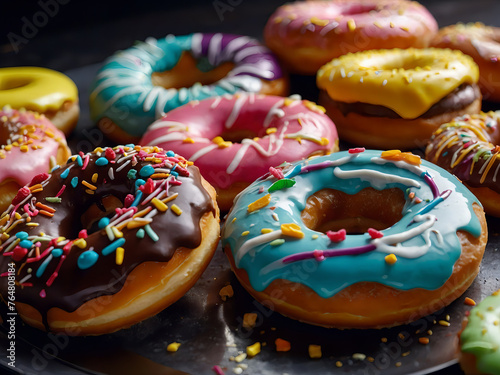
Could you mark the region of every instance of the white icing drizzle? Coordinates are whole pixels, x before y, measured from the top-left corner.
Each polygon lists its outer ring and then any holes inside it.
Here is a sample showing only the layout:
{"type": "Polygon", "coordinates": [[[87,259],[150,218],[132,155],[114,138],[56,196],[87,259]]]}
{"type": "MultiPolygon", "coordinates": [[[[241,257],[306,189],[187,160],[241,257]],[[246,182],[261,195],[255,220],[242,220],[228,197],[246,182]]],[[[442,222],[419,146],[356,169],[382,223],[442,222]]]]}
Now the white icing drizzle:
{"type": "Polygon", "coordinates": [[[225,128],[228,129],[232,127],[238,116],[241,109],[245,102],[248,96],[244,95],[240,95],[236,100],[233,106],[232,110],[225,123],[225,128]]]}
{"type": "Polygon", "coordinates": [[[154,123],[148,127],[148,130],[154,130],[162,128],[169,128],[169,131],[187,131],[188,127],[184,124],[180,122],[165,120],[167,121],[158,121],[154,123]]]}
{"type": "Polygon", "coordinates": [[[336,167],[333,172],[335,176],[341,179],[347,179],[358,178],[362,181],[368,181],[371,185],[377,189],[383,189],[387,184],[392,183],[398,183],[410,187],[415,187],[419,188],[421,186],[419,182],[415,180],[407,178],[389,174],[377,171],[366,169],[362,169],[346,171],[342,170],[338,167],[336,167]]]}
{"type": "Polygon", "coordinates": [[[251,250],[256,247],[265,243],[270,242],[277,239],[281,236],[282,232],[281,230],[277,230],[272,232],[260,235],[253,238],[245,242],[238,250],[235,256],[235,263],[236,267],[239,267],[241,259],[251,250]]]}
{"type": "MultiPolygon", "coordinates": [[[[430,238],[430,234],[437,219],[435,215],[429,214],[424,215],[417,215],[412,219],[416,222],[423,222],[421,225],[400,233],[386,236],[372,240],[372,244],[376,246],[378,251],[386,253],[392,253],[398,256],[413,259],[420,257],[426,254],[432,245],[430,238]],[[402,246],[401,243],[421,235],[425,242],[425,244],[421,246],[402,246]]],[[[438,231],[433,231],[438,237],[438,241],[442,241],[442,238],[438,231]]]]}

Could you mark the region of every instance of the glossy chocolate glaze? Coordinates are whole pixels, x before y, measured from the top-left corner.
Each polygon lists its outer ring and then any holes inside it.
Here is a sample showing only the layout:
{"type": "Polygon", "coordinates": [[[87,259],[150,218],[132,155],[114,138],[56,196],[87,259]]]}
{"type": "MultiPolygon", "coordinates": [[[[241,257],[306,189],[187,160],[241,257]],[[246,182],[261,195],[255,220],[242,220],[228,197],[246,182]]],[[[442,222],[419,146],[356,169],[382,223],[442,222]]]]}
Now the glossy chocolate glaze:
{"type": "MultiPolygon", "coordinates": [[[[477,85],[463,84],[452,92],[430,107],[425,113],[420,116],[422,118],[430,118],[445,113],[456,111],[465,108],[477,99],[481,97],[480,91],[477,85]]],[[[384,106],[358,102],[356,103],[349,103],[334,101],[330,98],[329,100],[345,115],[352,112],[367,116],[394,118],[402,118],[398,114],[391,109],[384,106]]]]}
{"type": "MultiPolygon", "coordinates": [[[[50,307],[58,307],[67,311],[74,311],[83,303],[98,296],[113,294],[120,290],[130,272],[138,265],[146,261],[168,262],[178,247],[195,248],[201,243],[199,220],[207,212],[215,212],[211,197],[203,187],[198,169],[193,166],[187,166],[188,173],[177,163],[178,176],[168,183],[168,197],[178,193],[178,197],[168,203],[169,209],[165,212],[158,211],[149,225],[159,238],[156,242],[146,232],[141,239],[137,234],[142,227],[122,230],[125,241],[123,263],[119,266],[115,259],[115,251],[105,256],[101,250],[111,243],[105,230],[99,229],[91,233],[89,229],[85,247],[73,246],[56,245],[55,249],[64,249],[63,255],[50,260],[43,274],[38,278],[36,274],[48,259],[47,255],[36,261],[28,263],[34,256],[34,250],[16,261],[16,300],[34,306],[45,316],[50,307]],[[83,270],[78,264],[79,256],[92,247],[99,256],[95,264],[83,270]],[[171,208],[174,203],[183,211],[180,215],[175,214],[171,208]],[[32,277],[18,285],[27,275],[31,268],[32,277]]],[[[106,215],[100,203],[104,197],[114,196],[125,206],[130,206],[130,199],[125,203],[128,194],[136,194],[135,184],[138,179],[149,180],[139,174],[143,167],[153,165],[151,161],[146,161],[144,155],[136,154],[137,165],[132,161],[118,172],[119,160],[123,157],[115,147],[116,159],[103,166],[99,166],[94,163],[100,156],[90,152],[88,164],[85,168],[73,160],[52,173],[42,191],[32,195],[36,200],[56,210],[52,218],[39,213],[31,219],[31,223],[39,223],[38,227],[30,227],[22,222],[8,233],[12,236],[21,231],[27,232],[29,236],[36,236],[43,232],[51,238],[64,237],[69,240],[78,239],[80,230],[85,229],[80,220],[82,214],[96,203],[101,217],[106,215]],[[50,203],[44,198],[56,196],[64,184],[61,203],[50,203]],[[83,179],[97,187],[93,195],[90,189],[82,184],[83,179]],[[78,184],[73,188],[71,181],[78,177],[78,184]],[[109,168],[113,168],[114,179],[110,178],[109,168]],[[136,170],[136,178],[131,177],[131,170],[136,170]],[[67,167],[71,167],[68,175],[64,178],[67,167]],[[98,173],[97,179],[92,183],[94,173],[98,173]]],[[[13,259],[8,254],[5,238],[0,261],[0,273],[5,275],[8,265],[13,259]]],[[[138,205],[139,212],[148,207],[156,208],[151,202],[143,205],[142,201],[150,194],[144,194],[138,205]]],[[[6,297],[7,277],[0,277],[1,294],[6,297]]],[[[42,241],[40,249],[42,255],[50,243],[42,241]]],[[[155,178],[156,187],[167,178],[155,178]]],[[[24,214],[23,202],[16,212],[24,214]]],[[[7,228],[0,226],[0,235],[7,228]]],[[[180,156],[182,166],[186,161],[180,156]]],[[[149,152],[154,148],[142,148],[149,152]]],[[[169,166],[160,165],[164,170],[169,166]]],[[[156,154],[166,154],[162,151],[156,154]]],[[[94,228],[98,226],[88,224],[94,228]]]]}

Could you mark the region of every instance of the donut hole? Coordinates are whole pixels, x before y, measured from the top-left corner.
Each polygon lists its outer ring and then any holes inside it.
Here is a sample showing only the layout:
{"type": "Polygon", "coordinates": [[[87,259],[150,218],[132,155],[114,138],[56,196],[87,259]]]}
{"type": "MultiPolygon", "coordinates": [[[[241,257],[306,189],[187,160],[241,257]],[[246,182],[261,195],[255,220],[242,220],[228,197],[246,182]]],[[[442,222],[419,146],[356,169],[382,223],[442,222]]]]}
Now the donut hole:
{"type": "Polygon", "coordinates": [[[183,52],[177,64],[171,70],[160,72],[153,72],[151,79],[153,85],[163,87],[167,89],[172,88],[178,89],[192,86],[196,83],[200,83],[202,85],[208,85],[218,81],[226,76],[234,67],[234,63],[226,62],[214,67],[207,63],[204,64],[205,60],[198,61],[189,52],[183,52]]]}
{"type": "Polygon", "coordinates": [[[341,13],[345,16],[353,16],[355,15],[368,13],[372,11],[376,11],[378,10],[376,5],[374,4],[350,4],[345,6],[346,7],[342,9],[341,13]]]}
{"type": "Polygon", "coordinates": [[[237,129],[230,131],[221,133],[221,137],[226,141],[230,141],[234,143],[240,143],[245,139],[252,139],[259,136],[260,135],[256,133],[249,129],[241,129],[235,130],[237,129]]]}
{"type": "Polygon", "coordinates": [[[81,228],[85,228],[89,234],[99,231],[98,222],[104,217],[110,217],[115,214],[115,209],[124,207],[122,201],[118,198],[112,195],[109,195],[104,197],[100,200],[94,203],[88,208],[84,212],[81,216],[81,228]]]}
{"type": "Polygon", "coordinates": [[[306,207],[301,214],[301,219],[308,228],[319,232],[336,231],[344,229],[350,234],[363,234],[370,228],[381,230],[388,228],[400,221],[405,203],[404,192],[397,188],[378,190],[368,187],[353,195],[332,189],[322,189],[311,195],[306,202],[306,207]]]}
{"type": "Polygon", "coordinates": [[[11,78],[6,78],[0,81],[0,90],[11,90],[23,87],[28,85],[32,82],[29,78],[23,77],[9,77],[11,78]]]}

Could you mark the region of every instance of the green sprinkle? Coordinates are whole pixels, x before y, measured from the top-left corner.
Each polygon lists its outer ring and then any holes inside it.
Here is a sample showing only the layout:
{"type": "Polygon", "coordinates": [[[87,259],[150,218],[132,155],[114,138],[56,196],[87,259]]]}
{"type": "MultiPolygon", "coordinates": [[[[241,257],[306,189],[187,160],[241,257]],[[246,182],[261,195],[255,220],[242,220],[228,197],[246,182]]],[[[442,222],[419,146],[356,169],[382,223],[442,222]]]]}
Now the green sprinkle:
{"type": "Polygon", "coordinates": [[[134,169],[130,169],[127,174],[127,178],[131,179],[135,179],[136,177],[137,171],[134,169]]]}
{"type": "Polygon", "coordinates": [[[153,241],[157,242],[159,239],[159,237],[158,236],[150,226],[149,224],[146,224],[144,227],[145,230],[148,235],[153,241]]]}
{"type": "Polygon", "coordinates": [[[140,239],[144,238],[145,234],[144,228],[143,230],[142,228],[140,229],[136,232],[136,237],[138,238],[142,238],[140,239]]]}
{"type": "Polygon", "coordinates": [[[269,191],[270,193],[274,191],[283,189],[291,187],[294,185],[295,185],[296,181],[292,179],[283,178],[283,179],[278,180],[271,185],[268,189],[268,193],[269,191]]]}
{"type": "Polygon", "coordinates": [[[277,246],[281,245],[286,242],[285,241],[284,239],[277,239],[270,242],[271,247],[272,246],[277,246]]]}
{"type": "Polygon", "coordinates": [[[53,203],[59,203],[63,200],[59,197],[47,197],[45,198],[48,202],[53,203]]]}

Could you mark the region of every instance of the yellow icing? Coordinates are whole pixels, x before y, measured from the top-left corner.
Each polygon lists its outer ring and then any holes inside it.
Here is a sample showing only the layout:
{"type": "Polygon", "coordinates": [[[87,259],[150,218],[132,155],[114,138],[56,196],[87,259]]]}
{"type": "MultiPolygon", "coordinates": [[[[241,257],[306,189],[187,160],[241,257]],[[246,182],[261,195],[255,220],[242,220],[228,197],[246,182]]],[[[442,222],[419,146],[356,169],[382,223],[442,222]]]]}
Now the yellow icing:
{"type": "Polygon", "coordinates": [[[319,88],[325,90],[333,100],[349,103],[359,102],[383,106],[391,109],[403,118],[408,119],[414,119],[425,113],[428,109],[463,83],[477,83],[479,76],[479,70],[472,58],[456,50],[431,48],[425,49],[410,49],[404,50],[399,49],[367,51],[347,54],[333,60],[325,65],[318,71],[317,82],[319,88]]]}
{"type": "Polygon", "coordinates": [[[65,102],[76,102],[78,99],[78,94],[77,87],[71,79],[63,74],[56,71],[44,68],[34,67],[11,67],[0,69],[0,106],[9,105],[14,108],[24,108],[42,113],[51,110],[59,110],[65,102]]]}

